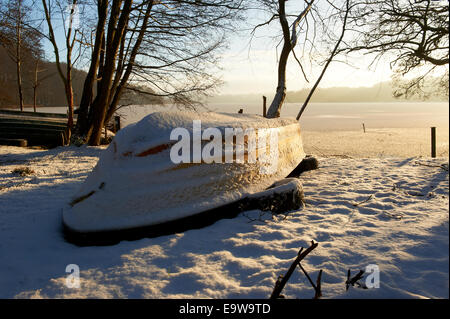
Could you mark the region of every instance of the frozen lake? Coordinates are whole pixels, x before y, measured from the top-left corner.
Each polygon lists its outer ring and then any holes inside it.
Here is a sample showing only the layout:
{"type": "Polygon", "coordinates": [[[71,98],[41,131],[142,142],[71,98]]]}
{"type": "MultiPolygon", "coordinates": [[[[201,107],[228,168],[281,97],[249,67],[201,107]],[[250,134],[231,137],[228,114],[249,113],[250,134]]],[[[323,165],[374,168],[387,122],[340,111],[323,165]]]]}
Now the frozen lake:
{"type": "MultiPolygon", "coordinates": [[[[304,130],[324,131],[333,130],[362,130],[362,122],[367,129],[374,128],[427,128],[434,126],[444,129],[449,128],[449,104],[445,102],[399,102],[395,103],[310,103],[306,109],[300,121],[304,130]]],[[[136,122],[148,114],[157,111],[176,109],[172,106],[138,105],[122,108],[119,113],[124,117],[122,121],[124,125],[136,122]]],[[[217,112],[237,112],[242,108],[245,113],[262,114],[262,102],[260,103],[214,103],[207,106],[209,110],[217,112]]],[[[281,116],[295,117],[301,107],[301,103],[285,103],[281,116]]],[[[49,112],[65,112],[66,108],[56,107],[42,107],[38,111],[49,112]]],[[[203,108],[198,108],[199,113],[206,110],[203,108]]]]}

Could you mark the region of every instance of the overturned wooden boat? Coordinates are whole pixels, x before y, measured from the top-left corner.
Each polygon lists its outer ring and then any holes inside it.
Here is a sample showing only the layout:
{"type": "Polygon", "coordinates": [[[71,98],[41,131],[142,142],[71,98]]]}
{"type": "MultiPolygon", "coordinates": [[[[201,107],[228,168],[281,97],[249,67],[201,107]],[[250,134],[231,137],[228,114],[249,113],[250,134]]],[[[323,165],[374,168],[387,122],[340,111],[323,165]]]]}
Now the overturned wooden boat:
{"type": "MultiPolygon", "coordinates": [[[[119,131],[101,157],[92,172],[63,210],[63,222],[66,239],[77,244],[108,243],[117,239],[132,239],[177,231],[224,217],[245,209],[242,200],[264,191],[274,183],[289,175],[305,156],[303,149],[299,123],[294,119],[285,118],[269,119],[260,116],[244,114],[202,113],[180,111],[152,113],[137,123],[130,125],[119,131]]],[[[277,192],[277,186],[286,191],[286,185],[276,186],[272,193],[277,192]]],[[[296,187],[292,181],[286,181],[291,187],[296,187]]]]}

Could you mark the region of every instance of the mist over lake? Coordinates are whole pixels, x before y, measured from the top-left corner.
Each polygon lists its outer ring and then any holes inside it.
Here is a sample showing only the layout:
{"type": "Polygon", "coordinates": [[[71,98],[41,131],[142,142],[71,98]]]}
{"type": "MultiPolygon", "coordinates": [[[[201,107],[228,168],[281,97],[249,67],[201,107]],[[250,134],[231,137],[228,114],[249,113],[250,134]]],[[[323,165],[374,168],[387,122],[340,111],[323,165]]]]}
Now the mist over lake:
{"type": "MultiPolygon", "coordinates": [[[[449,123],[449,107],[447,102],[437,102],[371,103],[361,103],[310,103],[301,118],[300,122],[304,130],[361,130],[363,122],[367,128],[422,128],[434,126],[448,129],[449,123]]],[[[138,105],[125,108],[118,112],[123,116],[124,125],[136,122],[151,112],[176,109],[172,106],[138,105]]],[[[210,111],[236,113],[242,108],[245,113],[262,114],[262,103],[253,103],[247,102],[242,104],[236,103],[213,103],[206,106],[210,111]]],[[[301,103],[285,103],[282,109],[281,116],[290,117],[295,117],[301,107],[301,103]]],[[[201,113],[205,109],[199,109],[201,113]]]]}
{"type": "MultiPolygon", "coordinates": [[[[367,128],[427,128],[433,126],[449,129],[449,102],[382,102],[370,103],[364,102],[346,103],[310,103],[301,117],[300,122],[304,130],[361,130],[363,122],[367,128]]],[[[123,108],[118,111],[122,118],[122,126],[137,122],[148,114],[158,111],[177,110],[173,105],[162,106],[158,105],[132,105],[123,108]]],[[[244,113],[257,114],[262,114],[262,103],[246,102],[241,104],[237,103],[211,103],[206,106],[210,111],[232,113],[236,113],[242,108],[244,113]]],[[[281,116],[288,117],[295,117],[301,107],[301,103],[285,103],[282,109],[281,116]]],[[[66,112],[66,107],[41,107],[37,111],[62,113],[66,112]]],[[[198,112],[208,111],[204,108],[199,107],[198,112]]]]}

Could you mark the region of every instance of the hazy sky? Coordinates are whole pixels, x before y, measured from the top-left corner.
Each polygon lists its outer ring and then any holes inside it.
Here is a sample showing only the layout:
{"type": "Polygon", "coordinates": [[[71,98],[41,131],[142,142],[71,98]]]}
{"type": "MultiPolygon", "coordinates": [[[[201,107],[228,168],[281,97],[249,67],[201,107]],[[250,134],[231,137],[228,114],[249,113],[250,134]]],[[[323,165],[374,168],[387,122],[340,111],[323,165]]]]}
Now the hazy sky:
{"type": "MultiPolygon", "coordinates": [[[[251,42],[251,47],[249,47],[251,28],[259,23],[267,20],[267,13],[260,10],[249,12],[241,27],[243,30],[238,33],[233,33],[229,38],[230,42],[229,47],[222,55],[221,66],[223,70],[220,74],[225,83],[218,92],[224,94],[270,93],[275,91],[277,84],[277,42],[270,37],[279,34],[281,29],[278,21],[274,20],[269,26],[261,28],[251,42]]],[[[359,54],[359,57],[351,61],[356,68],[340,62],[332,62],[329,67],[319,87],[345,86],[352,87],[371,86],[378,82],[389,80],[391,72],[387,62],[377,64],[376,71],[366,69],[372,60],[359,54]]],[[[287,73],[287,91],[296,91],[313,85],[322,68],[312,69],[307,61],[302,61],[310,83],[305,82],[299,67],[291,53],[288,64],[287,73]]],[[[54,60],[52,46],[45,40],[44,48],[49,59],[54,60]]],[[[62,28],[57,29],[57,35],[61,48],[64,48],[62,28]]],[[[294,6],[298,5],[295,1],[290,5],[295,7],[295,13],[299,10],[294,6]]],[[[297,45],[297,50],[301,50],[302,44],[300,41],[297,45]]],[[[281,50],[281,44],[278,48],[278,55],[281,50]]],[[[339,56],[339,61],[346,58],[339,56]]],[[[78,67],[84,68],[80,64],[78,67]]]]}
{"type": "MultiPolygon", "coordinates": [[[[270,34],[274,35],[280,32],[280,26],[278,21],[274,21],[270,26],[259,32],[259,37],[254,37],[249,47],[250,30],[233,35],[230,39],[230,47],[223,55],[222,63],[223,71],[223,80],[227,83],[221,88],[221,93],[228,94],[258,93],[275,91],[277,83],[277,71],[278,65],[277,56],[281,50],[281,45],[276,49],[277,42],[265,35],[270,34]]],[[[336,61],[332,62],[329,66],[319,87],[346,86],[352,87],[371,86],[379,82],[390,80],[391,73],[388,60],[382,60],[369,71],[368,67],[372,59],[357,52],[351,57],[341,55],[336,57],[336,61]],[[350,60],[352,66],[338,61],[350,60]]],[[[297,57],[301,60],[310,83],[306,82],[297,63],[291,53],[288,61],[287,74],[287,90],[296,91],[306,87],[311,87],[321,72],[321,67],[311,68],[310,63],[300,58],[302,43],[299,42],[296,47],[297,57]]]]}
{"type": "MultiPolygon", "coordinates": [[[[234,33],[230,38],[230,47],[223,57],[222,63],[223,71],[223,79],[225,83],[220,92],[224,94],[233,94],[275,92],[277,84],[277,56],[281,51],[282,45],[278,45],[278,53],[276,48],[281,37],[281,27],[278,20],[274,20],[269,25],[259,28],[252,40],[250,50],[249,45],[252,27],[268,20],[271,15],[263,10],[253,10],[248,12],[246,20],[242,24],[242,32],[234,33]]],[[[372,59],[359,53],[355,53],[353,57],[341,56],[336,57],[337,60],[349,60],[354,67],[344,63],[336,61],[330,64],[324,77],[320,83],[320,87],[344,86],[352,87],[371,86],[379,82],[390,80],[391,73],[388,60],[382,60],[368,71],[368,67],[372,59]]],[[[300,36],[296,47],[297,57],[301,60],[310,83],[306,82],[297,63],[291,53],[288,61],[287,74],[287,90],[295,91],[312,86],[321,71],[321,66],[311,69],[311,65],[308,61],[301,58],[302,46],[302,37],[300,36]]],[[[298,1],[288,2],[287,12],[297,15],[300,9],[298,1]]],[[[330,7],[323,3],[320,9],[324,15],[330,7]]],[[[320,46],[320,39],[316,39],[315,44],[320,46]]],[[[345,37],[352,36],[348,32],[345,37]]],[[[317,58],[322,61],[325,57],[317,58]]],[[[320,38],[320,32],[317,37],[320,38]]]]}
{"type": "MultiPolygon", "coordinates": [[[[223,79],[225,84],[220,91],[223,94],[237,94],[271,92],[275,92],[277,81],[277,68],[278,66],[275,48],[261,49],[253,49],[249,51],[245,44],[239,42],[232,47],[227,53],[223,55],[222,65],[223,69],[223,79]]],[[[390,80],[391,72],[387,63],[380,63],[375,70],[367,70],[371,60],[365,57],[361,57],[353,61],[353,65],[359,67],[357,68],[338,62],[332,62],[328,68],[320,84],[320,87],[345,86],[352,87],[371,86],[379,82],[390,80]]],[[[306,82],[295,59],[291,56],[289,59],[287,71],[287,89],[290,91],[296,91],[306,87],[312,86],[320,73],[321,69],[317,68],[306,68],[306,73],[310,83],[306,82]]]]}

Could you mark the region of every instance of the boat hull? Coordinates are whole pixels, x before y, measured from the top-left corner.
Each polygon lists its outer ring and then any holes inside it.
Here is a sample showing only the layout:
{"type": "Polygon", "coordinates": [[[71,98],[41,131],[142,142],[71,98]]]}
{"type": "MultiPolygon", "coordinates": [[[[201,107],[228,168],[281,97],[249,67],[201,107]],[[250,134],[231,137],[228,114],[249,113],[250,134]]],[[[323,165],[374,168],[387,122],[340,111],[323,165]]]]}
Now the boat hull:
{"type": "MultiPolygon", "coordinates": [[[[151,232],[151,227],[165,224],[197,215],[204,219],[209,214],[213,219],[220,215],[220,207],[232,208],[234,204],[244,197],[264,190],[276,181],[286,177],[301,161],[305,156],[303,149],[299,123],[290,119],[266,119],[256,115],[182,112],[153,113],[138,123],[125,128],[118,133],[82,186],[80,190],[63,209],[63,222],[66,233],[79,235],[123,231],[151,232]],[[232,161],[226,161],[227,145],[223,139],[222,144],[223,153],[216,156],[215,162],[200,161],[174,162],[172,148],[180,141],[170,139],[171,133],[175,128],[185,128],[193,137],[196,133],[192,126],[193,120],[200,120],[204,128],[216,128],[226,136],[226,128],[253,129],[257,138],[264,133],[276,131],[277,139],[268,139],[265,145],[256,144],[254,153],[250,136],[244,136],[244,148],[237,147],[239,138],[232,139],[232,161]]],[[[201,145],[203,151],[211,139],[202,138],[201,145]]]]}

